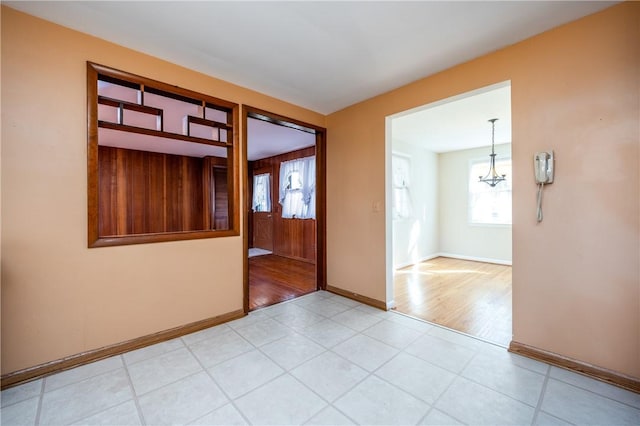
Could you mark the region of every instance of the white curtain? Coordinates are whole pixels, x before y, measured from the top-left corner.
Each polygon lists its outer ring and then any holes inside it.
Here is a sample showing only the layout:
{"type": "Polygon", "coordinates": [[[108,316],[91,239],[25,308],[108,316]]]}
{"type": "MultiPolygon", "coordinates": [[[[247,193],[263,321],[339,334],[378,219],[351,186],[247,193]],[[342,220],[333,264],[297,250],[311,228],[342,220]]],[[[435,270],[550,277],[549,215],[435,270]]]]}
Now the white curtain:
{"type": "Polygon", "coordinates": [[[252,208],[254,212],[271,212],[270,180],[270,173],[266,173],[254,176],[253,199],[252,208]]]}
{"type": "Polygon", "coordinates": [[[410,161],[408,157],[397,155],[393,155],[392,158],[393,180],[393,190],[392,197],[393,199],[392,214],[393,219],[404,219],[412,217],[412,202],[410,190],[410,177],[411,173],[410,168],[410,161]]]}
{"type": "Polygon", "coordinates": [[[316,203],[315,202],[315,179],[316,175],[315,156],[313,156],[282,162],[280,166],[280,178],[279,201],[282,206],[282,217],[304,219],[315,218],[316,203]]]}

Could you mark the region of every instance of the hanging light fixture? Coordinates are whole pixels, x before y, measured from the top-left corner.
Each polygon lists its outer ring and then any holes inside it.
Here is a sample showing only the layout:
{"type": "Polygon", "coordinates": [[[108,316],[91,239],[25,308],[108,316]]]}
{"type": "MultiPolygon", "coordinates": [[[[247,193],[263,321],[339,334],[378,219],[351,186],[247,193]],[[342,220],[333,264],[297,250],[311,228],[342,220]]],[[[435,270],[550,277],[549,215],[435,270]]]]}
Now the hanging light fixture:
{"type": "Polygon", "coordinates": [[[495,166],[495,158],[496,156],[494,148],[495,142],[495,122],[499,119],[494,118],[487,121],[492,122],[492,150],[490,156],[490,167],[489,171],[485,177],[479,176],[479,182],[484,182],[491,186],[491,187],[495,187],[499,182],[506,180],[506,174],[499,175],[496,171],[495,166]]]}

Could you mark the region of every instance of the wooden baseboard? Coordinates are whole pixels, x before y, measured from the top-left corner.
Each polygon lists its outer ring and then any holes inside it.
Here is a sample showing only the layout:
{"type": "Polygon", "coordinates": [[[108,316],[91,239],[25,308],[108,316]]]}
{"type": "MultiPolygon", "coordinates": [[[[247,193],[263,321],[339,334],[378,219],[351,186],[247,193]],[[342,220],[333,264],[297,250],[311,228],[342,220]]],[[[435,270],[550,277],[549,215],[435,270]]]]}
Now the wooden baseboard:
{"type": "Polygon", "coordinates": [[[148,335],[96,349],[77,354],[6,374],[0,377],[0,386],[2,390],[7,388],[89,363],[151,345],[176,338],[181,336],[215,326],[247,315],[243,310],[237,310],[228,313],[148,335]]]}
{"type": "Polygon", "coordinates": [[[335,287],[327,285],[325,290],[337,294],[370,306],[383,310],[388,310],[386,302],[380,301],[375,299],[335,287]]]}
{"type": "Polygon", "coordinates": [[[640,393],[640,379],[580,361],[554,353],[550,352],[517,342],[512,341],[509,346],[509,352],[515,353],[562,368],[576,372],[607,383],[638,393],[640,393]]]}

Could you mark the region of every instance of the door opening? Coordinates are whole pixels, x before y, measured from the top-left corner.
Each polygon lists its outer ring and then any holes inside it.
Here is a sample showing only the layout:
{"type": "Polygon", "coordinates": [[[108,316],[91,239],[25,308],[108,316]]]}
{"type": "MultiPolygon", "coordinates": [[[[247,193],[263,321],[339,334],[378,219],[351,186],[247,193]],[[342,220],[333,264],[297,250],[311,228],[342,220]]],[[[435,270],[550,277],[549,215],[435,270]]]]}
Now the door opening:
{"type": "Polygon", "coordinates": [[[399,311],[507,347],[511,340],[511,261],[512,252],[511,197],[513,177],[511,165],[511,83],[507,81],[387,117],[386,199],[387,203],[386,243],[387,251],[387,301],[399,311]],[[492,186],[479,179],[489,170],[492,158],[499,173],[507,178],[492,186]],[[495,156],[491,158],[492,148],[494,122],[495,126],[495,156]]]}
{"type": "Polygon", "coordinates": [[[244,308],[246,312],[296,297],[326,287],[325,215],[325,129],[250,107],[243,108],[245,162],[244,173],[244,242],[245,263],[244,268],[244,308]]]}

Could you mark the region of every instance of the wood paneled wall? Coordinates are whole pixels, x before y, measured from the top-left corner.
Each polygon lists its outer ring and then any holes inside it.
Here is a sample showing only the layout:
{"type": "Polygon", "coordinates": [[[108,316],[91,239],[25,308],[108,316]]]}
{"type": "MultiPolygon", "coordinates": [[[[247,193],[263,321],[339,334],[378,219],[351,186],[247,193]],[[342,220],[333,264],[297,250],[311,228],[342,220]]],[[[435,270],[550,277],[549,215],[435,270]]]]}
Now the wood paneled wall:
{"type": "Polygon", "coordinates": [[[193,231],[207,229],[227,229],[229,223],[228,208],[227,169],[219,166],[220,161],[191,157],[100,146],[98,158],[99,170],[99,236],[109,236],[169,232],[193,231]],[[210,228],[210,222],[216,226],[210,228]],[[209,199],[205,193],[211,194],[209,199]]]}
{"type": "MultiPolygon", "coordinates": [[[[253,171],[265,167],[272,166],[273,170],[272,188],[273,238],[274,254],[281,256],[316,263],[316,219],[282,219],[282,206],[278,203],[280,166],[281,162],[315,155],[315,146],[255,161],[249,164],[249,182],[253,183],[253,171]]],[[[249,222],[253,224],[253,219],[250,205],[249,208],[249,222]]],[[[253,235],[249,234],[249,241],[253,240],[253,235]]]]}

